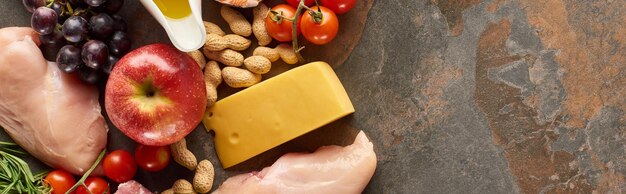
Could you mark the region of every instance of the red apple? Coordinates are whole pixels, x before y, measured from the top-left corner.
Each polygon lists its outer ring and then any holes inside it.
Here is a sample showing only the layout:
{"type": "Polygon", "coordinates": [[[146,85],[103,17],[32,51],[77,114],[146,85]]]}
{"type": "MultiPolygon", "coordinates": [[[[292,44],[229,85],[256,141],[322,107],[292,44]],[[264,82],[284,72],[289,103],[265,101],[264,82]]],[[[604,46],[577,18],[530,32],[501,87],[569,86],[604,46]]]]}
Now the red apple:
{"type": "Polygon", "coordinates": [[[191,57],[169,45],[163,44],[152,44],[134,50],[120,59],[110,74],[105,91],[105,108],[112,123],[130,138],[141,144],[153,146],[161,146],[171,144],[183,138],[193,130],[201,121],[207,104],[205,84],[201,70],[197,64],[191,57]]]}

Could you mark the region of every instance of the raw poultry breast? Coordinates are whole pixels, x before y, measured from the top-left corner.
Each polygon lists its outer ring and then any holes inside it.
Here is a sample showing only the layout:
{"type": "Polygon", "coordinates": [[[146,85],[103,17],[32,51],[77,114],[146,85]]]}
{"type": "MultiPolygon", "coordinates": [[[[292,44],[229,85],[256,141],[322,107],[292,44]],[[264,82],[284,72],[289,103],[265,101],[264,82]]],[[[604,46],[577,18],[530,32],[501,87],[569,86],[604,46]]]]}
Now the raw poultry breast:
{"type": "Polygon", "coordinates": [[[243,174],[232,177],[226,180],[213,194],[266,193],[278,193],[335,194],[354,194],[361,193],[366,186],[373,175],[376,167],[376,156],[373,149],[373,145],[362,130],[357,136],[353,144],[345,147],[335,146],[325,146],[320,148],[313,153],[289,153],[279,158],[272,166],[264,168],[262,171],[243,174]]]}
{"type": "Polygon", "coordinates": [[[132,180],[125,182],[118,185],[118,189],[117,190],[114,194],[153,194],[152,192],[139,183],[133,180],[132,180]]]}
{"type": "Polygon", "coordinates": [[[246,8],[255,7],[263,0],[215,0],[220,3],[236,7],[246,8]]]}
{"type": "Polygon", "coordinates": [[[101,108],[98,101],[98,92],[95,86],[84,84],[74,75],[61,72],[55,63],[46,61],[38,47],[39,43],[38,37],[32,29],[12,27],[0,29],[0,124],[13,139],[18,144],[32,155],[53,168],[59,168],[78,175],[83,174],[93,163],[102,149],[106,147],[108,127],[101,113],[101,108]]]}

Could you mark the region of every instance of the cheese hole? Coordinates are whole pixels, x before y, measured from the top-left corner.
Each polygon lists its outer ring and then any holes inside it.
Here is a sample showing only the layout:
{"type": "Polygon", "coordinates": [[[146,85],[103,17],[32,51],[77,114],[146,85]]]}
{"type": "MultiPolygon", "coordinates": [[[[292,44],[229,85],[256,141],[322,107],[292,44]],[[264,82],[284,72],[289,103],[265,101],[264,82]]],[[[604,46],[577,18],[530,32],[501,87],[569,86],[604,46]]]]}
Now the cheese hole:
{"type": "Polygon", "coordinates": [[[237,144],[239,140],[239,136],[238,133],[232,133],[229,138],[230,142],[233,144],[237,144]]]}

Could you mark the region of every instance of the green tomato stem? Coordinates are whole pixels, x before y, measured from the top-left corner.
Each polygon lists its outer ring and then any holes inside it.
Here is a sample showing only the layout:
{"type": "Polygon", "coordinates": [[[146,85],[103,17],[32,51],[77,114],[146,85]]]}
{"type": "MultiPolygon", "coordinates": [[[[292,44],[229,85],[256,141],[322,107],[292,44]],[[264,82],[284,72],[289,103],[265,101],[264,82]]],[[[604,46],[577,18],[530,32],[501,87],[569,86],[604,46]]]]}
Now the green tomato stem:
{"type": "Polygon", "coordinates": [[[69,194],[80,186],[84,185],[84,182],[89,176],[101,161],[103,158],[106,152],[106,149],[103,149],[96,160],[92,165],[88,171],[86,171],[79,181],[70,188],[65,194],[69,194]]]}
{"type": "Polygon", "coordinates": [[[283,19],[288,19],[282,15],[282,12],[279,12],[281,13],[271,10],[268,12],[270,13],[274,16],[270,16],[270,19],[278,24],[281,24],[283,19]]]}
{"type": "Polygon", "coordinates": [[[303,4],[302,3],[303,8],[313,12],[317,11],[315,10],[314,10],[311,8],[303,4]]]}
{"type": "Polygon", "coordinates": [[[296,22],[292,22],[292,46],[295,53],[298,59],[302,64],[303,62],[304,64],[305,60],[301,54],[300,55],[300,51],[305,47],[300,48],[298,45],[297,27],[298,22],[297,20],[298,16],[302,13],[303,8],[309,8],[304,5],[304,0],[301,0],[295,14],[294,19],[292,20],[296,22]]]}

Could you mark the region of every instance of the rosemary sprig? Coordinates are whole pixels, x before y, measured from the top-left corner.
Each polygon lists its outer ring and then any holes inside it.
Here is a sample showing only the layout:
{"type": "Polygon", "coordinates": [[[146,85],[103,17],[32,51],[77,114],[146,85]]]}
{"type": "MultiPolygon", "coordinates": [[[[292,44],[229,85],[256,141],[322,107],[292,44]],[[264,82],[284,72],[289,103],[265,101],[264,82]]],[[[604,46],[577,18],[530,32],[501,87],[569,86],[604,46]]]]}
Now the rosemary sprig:
{"type": "Polygon", "coordinates": [[[42,180],[47,173],[47,170],[36,174],[32,173],[27,163],[21,158],[26,156],[28,154],[14,143],[8,142],[0,142],[0,194],[15,193],[25,193],[32,194],[49,193],[48,188],[45,188],[42,180]]]}

